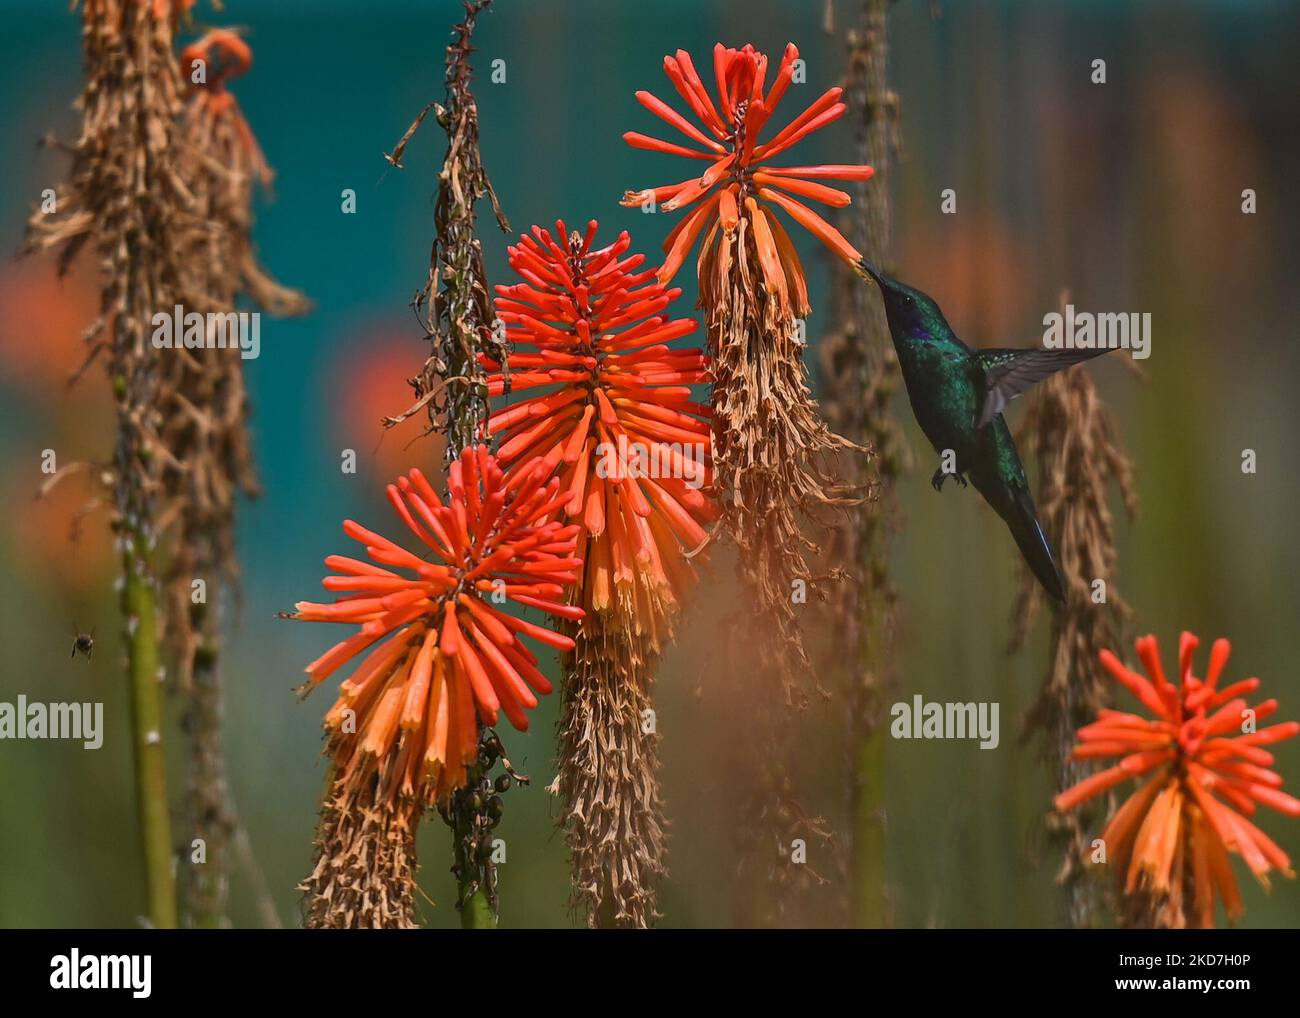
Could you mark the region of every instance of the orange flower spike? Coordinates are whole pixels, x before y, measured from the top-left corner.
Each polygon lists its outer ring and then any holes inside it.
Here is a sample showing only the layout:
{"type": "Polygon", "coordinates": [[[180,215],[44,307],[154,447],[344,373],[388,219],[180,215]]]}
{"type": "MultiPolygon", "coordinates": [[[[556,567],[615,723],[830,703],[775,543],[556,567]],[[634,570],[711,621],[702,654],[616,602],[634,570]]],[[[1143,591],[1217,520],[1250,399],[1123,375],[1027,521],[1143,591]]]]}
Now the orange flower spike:
{"type": "Polygon", "coordinates": [[[1232,851],[1241,856],[1254,875],[1266,886],[1272,870],[1292,877],[1289,857],[1249,819],[1260,804],[1292,817],[1300,817],[1300,801],[1281,790],[1283,778],[1272,769],[1273,756],[1259,747],[1300,735],[1300,722],[1286,722],[1261,730],[1242,731],[1249,719],[1254,723],[1278,710],[1274,699],[1249,707],[1245,695],[1256,692],[1260,681],[1253,677],[1217,687],[1231,650],[1223,638],[1213,643],[1204,680],[1193,674],[1197,637],[1183,632],[1179,642],[1177,684],[1166,678],[1155,637],[1144,636],[1135,643],[1146,677],[1129,669],[1107,650],[1098,656],[1102,667],[1156,716],[1154,720],[1109,709],[1099,712],[1098,721],[1079,729],[1075,759],[1125,755],[1121,762],[1078,783],[1055,798],[1057,809],[1069,810],[1124,782],[1128,776],[1158,767],[1158,772],[1115,813],[1104,834],[1115,861],[1128,876],[1125,886],[1131,891],[1143,884],[1156,891],[1172,893],[1188,879],[1192,882],[1192,917],[1198,925],[1212,925],[1215,896],[1222,901],[1230,918],[1240,917],[1242,903],[1226,856],[1232,851]]]}
{"type": "Polygon", "coordinates": [[[294,618],[359,624],[360,630],[325,653],[307,668],[313,685],[377,643],[341,687],[338,701],[325,718],[336,764],[347,773],[393,754],[400,781],[395,785],[429,802],[442,801],[462,783],[477,750],[475,714],[492,724],[501,709],[518,729],[527,728],[528,712],[551,687],[518,637],[525,635],[564,648],[572,642],[531,622],[515,621],[489,603],[502,591],[507,599],[564,618],[581,619],[583,610],[553,603],[573,581],[578,529],[543,518],[556,511],[556,483],[545,484],[537,469],[523,470],[511,484],[485,446],[466,450],[449,471],[447,501],[440,500],[421,473],[414,470],[386,490],[397,516],[439,562],[419,558],[382,536],[349,520],[344,531],[364,545],[369,556],[392,570],[342,556],[330,556],[325,563],[340,575],[326,578],[326,586],[343,592],[333,605],[300,604],[294,618]],[[344,710],[355,711],[355,726],[343,727],[344,710]],[[542,577],[538,583],[520,583],[528,573],[542,577]]]}
{"type": "MultiPolygon", "coordinates": [[[[634,147],[710,161],[713,165],[697,178],[677,184],[625,192],[623,205],[661,202],[664,211],[675,211],[708,196],[669,237],[660,280],[668,280],[681,268],[699,236],[706,235],[705,248],[715,243],[718,223],[729,238],[750,199],[758,197],[781,208],[843,258],[855,263],[861,256],[833,226],[783,193],[788,192],[843,208],[850,202],[847,193],[815,183],[811,178],[868,180],[873,172],[870,167],[840,164],[776,167],[761,164],[838,119],[846,110],[840,87],[830,88],[767,141],[760,140],[772,115],[791,84],[799,49],[788,44],[767,95],[763,94],[770,62],[750,44],[737,51],[719,44],[713,50],[715,104],[684,50],[663,61],[666,75],[704,129],[699,128],[671,106],[646,91],[636,92],[636,100],[695,144],[704,145],[706,152],[630,132],[623,136],[634,147]]],[[[783,257],[788,288],[801,288],[802,272],[795,259],[783,257]]]]}
{"type": "MultiPolygon", "coordinates": [[[[572,560],[554,559],[548,566],[523,565],[520,576],[579,581],[575,601],[601,612],[618,605],[633,606],[651,632],[660,629],[654,613],[666,611],[686,585],[671,581],[663,564],[682,553],[681,533],[703,537],[703,525],[717,516],[705,494],[671,504],[657,493],[656,484],[680,485],[687,476],[709,483],[710,410],[692,401],[691,385],[710,381],[710,358],[697,348],[676,345],[698,327],[692,319],[670,319],[667,308],[682,292],[659,281],[660,270],[644,267],[645,256],[630,252],[631,239],[625,231],[610,245],[594,248],[597,226],[593,220],[583,237],[557,222],[555,234],[536,228],[516,246],[530,250],[529,261],[512,257],[512,268],[529,270],[535,282],[525,292],[516,285],[498,287],[498,310],[512,345],[511,368],[523,358],[533,386],[549,386],[544,395],[525,400],[540,412],[520,411],[518,402],[494,409],[488,428],[501,437],[500,459],[512,481],[524,471],[540,469],[539,479],[549,478],[543,496],[525,510],[550,520],[568,516],[582,548],[572,560]]],[[[681,252],[689,250],[692,229],[721,201],[716,188],[677,225],[681,252]]],[[[552,607],[564,592],[559,584],[516,592],[515,599],[526,604],[529,597],[552,607]]],[[[489,392],[505,392],[503,367],[490,365],[489,392]]],[[[522,666],[508,647],[502,655],[530,685],[534,668],[522,666]]],[[[694,92],[684,72],[680,84],[694,92]]]]}

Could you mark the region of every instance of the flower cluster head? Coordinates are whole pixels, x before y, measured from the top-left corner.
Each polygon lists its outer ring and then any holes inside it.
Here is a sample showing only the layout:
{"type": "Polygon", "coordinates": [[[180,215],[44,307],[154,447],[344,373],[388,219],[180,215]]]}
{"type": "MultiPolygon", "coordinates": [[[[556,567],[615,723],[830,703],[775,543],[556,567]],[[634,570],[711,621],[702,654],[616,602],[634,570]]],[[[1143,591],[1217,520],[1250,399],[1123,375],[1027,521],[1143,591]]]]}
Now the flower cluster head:
{"type": "Polygon", "coordinates": [[[790,122],[765,141],[760,140],[771,116],[791,84],[800,65],[797,46],[789,43],[767,90],[768,58],[748,44],[739,50],[717,44],[714,49],[715,104],[685,50],[664,58],[665,73],[704,129],[695,125],[671,106],[645,90],[635,93],[639,103],[694,142],[694,146],[673,143],[628,131],[623,138],[634,147],[706,161],[711,165],[700,175],[676,184],[625,193],[624,206],[656,205],[666,211],[696,206],[669,234],[660,280],[667,281],[679,270],[699,236],[707,230],[703,254],[709,254],[720,231],[725,242],[751,234],[768,291],[801,313],[807,312],[806,281],[794,247],[769,205],[780,208],[844,259],[855,264],[862,256],[839,231],[799,199],[809,199],[838,208],[851,202],[849,194],[816,181],[820,179],[865,181],[873,175],[872,167],[861,165],[774,166],[768,163],[807,136],[840,118],[846,109],[839,86],[829,89],[790,122]]]}
{"type": "Polygon", "coordinates": [[[444,502],[417,468],[387,487],[388,498],[400,519],[424,546],[424,555],[416,554],[348,519],[343,532],[364,545],[369,561],[331,554],[323,587],[340,595],[333,604],[298,602],[293,618],[356,625],[360,629],[307,666],[309,690],[363,652],[368,652],[341,687],[339,698],[324,719],[337,765],[345,777],[374,763],[389,782],[388,790],[428,803],[441,802],[466,781],[466,768],[478,755],[477,723],[496,725],[500,710],[519,731],[528,729],[527,711],[552,689],[522,635],[564,651],[573,648],[571,639],[506,612],[507,601],[567,619],[582,618],[582,610],[562,603],[582,561],[573,556],[579,528],[552,518],[567,497],[540,462],[516,471],[508,479],[484,445],[466,451],[449,468],[448,498],[444,502]]]}
{"type": "Polygon", "coordinates": [[[225,87],[228,80],[244,75],[252,65],[252,50],[239,35],[228,29],[213,29],[184,48],[180,57],[181,72],[194,89],[186,125],[193,139],[209,138],[221,127],[229,127],[233,132],[236,144],[229,160],[230,165],[253,174],[265,185],[270,183],[272,174],[254,135],[231,92],[225,87]],[[200,67],[202,71],[201,78],[195,75],[200,67]]]}
{"type": "Polygon", "coordinates": [[[499,457],[511,476],[539,461],[558,474],[565,515],[581,524],[584,565],[580,602],[598,610],[610,609],[620,593],[632,601],[626,606],[646,610],[640,621],[652,621],[652,608],[675,602],[690,571],[679,551],[705,543],[703,524],[717,517],[706,491],[711,483],[709,409],[693,400],[691,386],[710,381],[708,357],[698,348],[669,346],[696,330],[693,319],[670,319],[665,310],[681,292],[657,281],[655,269],[642,269],[644,255],[628,253],[632,241],[625,231],[611,244],[593,249],[598,223],[591,221],[582,235],[557,222],[555,234],[538,226],[509,249],[509,262],[524,282],[498,287],[497,311],[512,345],[507,376],[503,365],[485,358],[490,397],[524,392],[524,399],[496,408],[489,420],[489,432],[500,437],[499,457]]]}
{"type": "Polygon", "coordinates": [[[1226,638],[1213,642],[1204,678],[1193,675],[1193,654],[1200,641],[1185,631],[1180,638],[1178,684],[1167,681],[1154,635],[1138,639],[1136,649],[1147,676],[1132,671],[1107,650],[1099,654],[1103,668],[1138,699],[1153,717],[1102,709],[1097,721],[1080,729],[1073,759],[1119,758],[1119,762],[1056,796],[1055,805],[1063,812],[1137,777],[1144,782],[1113,815],[1102,837],[1109,861],[1117,866],[1126,894],[1142,889],[1165,899],[1197,926],[1213,926],[1216,896],[1223,901],[1229,919],[1236,920],[1242,913],[1241,898],[1226,855],[1235,851],[1265,887],[1272,869],[1293,877],[1288,856],[1250,820],[1260,803],[1292,817],[1300,816],[1300,801],[1281,791],[1282,779],[1272,768],[1275,758],[1264,747],[1300,734],[1300,723],[1289,721],[1262,728],[1256,726],[1277,711],[1277,700],[1267,700],[1250,708],[1246,699],[1261,683],[1253,676],[1222,687],[1218,684],[1231,649],[1226,638]],[[1182,901],[1189,887],[1194,900],[1182,901]]]}

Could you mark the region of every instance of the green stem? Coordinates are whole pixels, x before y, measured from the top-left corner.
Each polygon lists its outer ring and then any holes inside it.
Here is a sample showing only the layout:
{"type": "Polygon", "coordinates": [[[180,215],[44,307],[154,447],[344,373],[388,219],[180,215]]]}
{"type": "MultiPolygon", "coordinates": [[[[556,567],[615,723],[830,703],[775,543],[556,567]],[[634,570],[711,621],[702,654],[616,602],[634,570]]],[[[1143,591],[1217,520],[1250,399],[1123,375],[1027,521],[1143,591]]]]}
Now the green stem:
{"type": "Polygon", "coordinates": [[[135,777],[148,903],[148,917],[154,928],[176,928],[177,907],[173,865],[172,837],[166,783],[166,764],[162,736],[162,708],[158,677],[159,664],[156,617],[156,594],[141,536],[130,536],[124,562],[126,576],[122,602],[127,623],[126,638],[131,697],[135,777]]]}
{"type": "MultiPolygon", "coordinates": [[[[884,821],[886,728],[882,698],[889,678],[887,666],[891,647],[889,548],[896,497],[892,489],[896,464],[883,465],[880,503],[862,515],[857,548],[859,574],[863,579],[859,672],[874,676],[874,687],[860,690],[854,757],[852,874],[853,878],[853,920],[858,927],[877,928],[891,924],[890,903],[886,888],[886,843],[884,821]]],[[[898,116],[897,99],[888,87],[888,0],[865,0],[857,40],[850,101],[863,111],[858,140],[860,160],[876,168],[872,186],[860,185],[862,249],[878,263],[887,263],[892,231],[891,170],[898,116]]],[[[887,376],[892,347],[884,317],[868,301],[866,288],[855,287],[859,350],[859,387],[875,388],[887,376]]],[[[886,447],[891,431],[885,419],[888,390],[884,388],[877,404],[866,409],[856,436],[879,449],[886,447]]]]}
{"type": "Polygon", "coordinates": [[[885,888],[884,770],[885,726],[879,726],[873,732],[862,739],[856,749],[854,794],[853,875],[853,916],[855,925],[860,928],[881,928],[889,925],[888,905],[885,888]]]}
{"type": "MultiPolygon", "coordinates": [[[[485,889],[481,886],[471,894],[463,899],[463,904],[461,910],[461,925],[463,929],[495,929],[497,925],[497,918],[493,911],[485,889]]],[[[467,886],[463,881],[460,893],[464,896],[467,886]]]]}

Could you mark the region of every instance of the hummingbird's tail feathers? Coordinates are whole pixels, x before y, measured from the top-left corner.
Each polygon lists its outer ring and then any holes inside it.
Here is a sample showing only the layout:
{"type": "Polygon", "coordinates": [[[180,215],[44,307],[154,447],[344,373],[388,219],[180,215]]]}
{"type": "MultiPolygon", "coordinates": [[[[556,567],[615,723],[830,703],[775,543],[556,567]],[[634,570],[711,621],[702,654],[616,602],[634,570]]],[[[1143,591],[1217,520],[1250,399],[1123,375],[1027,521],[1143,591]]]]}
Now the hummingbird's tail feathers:
{"type": "Polygon", "coordinates": [[[1052,599],[1062,605],[1065,601],[1064,585],[1049,544],[1037,517],[1032,498],[1027,488],[1017,488],[1010,511],[1004,518],[1025,560],[1033,573],[1052,599]]]}
{"type": "Polygon", "coordinates": [[[1038,382],[1065,368],[1085,360],[1110,352],[1109,348],[1099,349],[983,349],[975,352],[977,364],[983,370],[985,383],[984,396],[976,422],[976,427],[983,427],[1005,408],[1008,402],[1020,395],[1038,382]]]}

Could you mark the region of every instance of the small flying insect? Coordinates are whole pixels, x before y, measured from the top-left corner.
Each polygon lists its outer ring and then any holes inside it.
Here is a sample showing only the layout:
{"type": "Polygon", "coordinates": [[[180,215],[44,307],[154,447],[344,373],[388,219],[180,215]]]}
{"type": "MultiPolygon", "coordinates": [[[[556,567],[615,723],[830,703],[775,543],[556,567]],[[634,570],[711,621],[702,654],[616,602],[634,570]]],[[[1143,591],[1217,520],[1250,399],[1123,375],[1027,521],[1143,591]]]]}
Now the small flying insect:
{"type": "Polygon", "coordinates": [[[94,646],[94,630],[89,633],[83,633],[78,631],[75,636],[71,656],[74,659],[79,651],[84,654],[88,660],[91,659],[94,646]]]}

